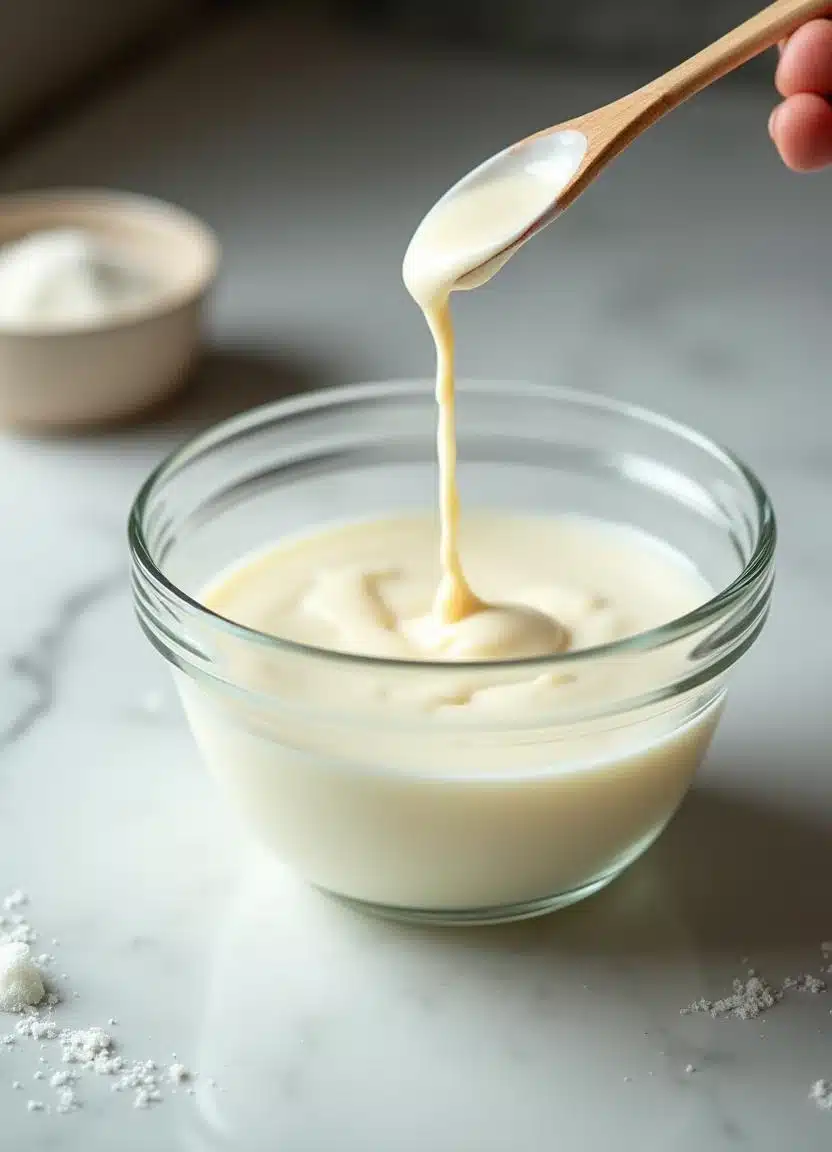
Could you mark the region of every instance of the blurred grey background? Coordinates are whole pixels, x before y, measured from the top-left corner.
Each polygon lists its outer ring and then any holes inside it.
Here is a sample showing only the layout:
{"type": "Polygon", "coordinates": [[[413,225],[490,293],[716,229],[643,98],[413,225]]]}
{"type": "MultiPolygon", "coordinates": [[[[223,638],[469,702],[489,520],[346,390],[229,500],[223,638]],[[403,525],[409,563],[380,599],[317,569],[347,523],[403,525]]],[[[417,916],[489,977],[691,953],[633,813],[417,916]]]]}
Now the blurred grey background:
{"type": "MultiPolygon", "coordinates": [[[[752,0],[586,0],[578,5],[564,0],[26,0],[26,4],[1,0],[0,5],[0,42],[3,46],[3,66],[0,70],[0,136],[19,129],[67,93],[85,88],[140,55],[156,52],[168,39],[192,37],[219,12],[236,15],[251,7],[293,8],[306,19],[352,23],[395,38],[431,40],[484,52],[578,60],[607,64],[636,62],[658,73],[710,41],[761,6],[752,0]]],[[[771,76],[770,62],[758,61],[743,70],[742,83],[771,76]]]]}
{"type": "Polygon", "coordinates": [[[578,4],[564,0],[339,0],[329,5],[349,19],[356,19],[403,33],[478,45],[494,50],[534,53],[584,55],[603,60],[655,60],[660,67],[697,50],[764,5],[750,0],[585,0],[578,4]]]}

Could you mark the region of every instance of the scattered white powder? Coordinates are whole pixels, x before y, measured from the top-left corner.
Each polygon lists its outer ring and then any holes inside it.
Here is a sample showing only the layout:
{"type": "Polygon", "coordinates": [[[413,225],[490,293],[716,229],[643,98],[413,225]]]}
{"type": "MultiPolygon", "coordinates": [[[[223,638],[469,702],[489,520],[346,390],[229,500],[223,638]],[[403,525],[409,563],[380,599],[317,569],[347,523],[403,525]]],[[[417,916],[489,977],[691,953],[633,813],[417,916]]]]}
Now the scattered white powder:
{"type": "Polygon", "coordinates": [[[100,1028],[94,1027],[86,1030],[65,1030],[61,1032],[60,1037],[62,1052],[62,1061],[68,1063],[79,1064],[86,1068],[92,1068],[97,1057],[109,1054],[113,1043],[111,1036],[100,1028]]]}
{"type": "Polygon", "coordinates": [[[29,947],[23,942],[10,941],[6,943],[0,943],[0,1011],[9,1012],[20,1012],[29,1007],[37,1005],[43,1000],[45,991],[40,971],[31,956],[29,947]]]}
{"type": "Polygon", "coordinates": [[[157,1102],[162,1099],[161,1094],[155,1089],[139,1089],[136,1094],[134,1100],[134,1108],[141,1109],[145,1109],[149,1107],[152,1102],[157,1102]]]}
{"type": "Polygon", "coordinates": [[[13,1089],[18,1090],[22,1090],[24,1086],[22,1082],[18,1081],[14,1081],[12,1085],[13,1089]]]}
{"type": "Polygon", "coordinates": [[[93,1066],[93,1070],[96,1074],[104,1076],[113,1076],[122,1071],[124,1067],[124,1060],[120,1055],[102,1054],[96,1057],[93,1066]]]}
{"type": "Polygon", "coordinates": [[[178,1085],[189,1079],[190,1075],[189,1071],[186,1066],[180,1063],[173,1063],[168,1068],[168,1077],[171,1082],[178,1085]]]}
{"type": "Polygon", "coordinates": [[[733,1017],[745,1020],[756,1018],[777,1004],[782,998],[782,992],[776,991],[761,977],[754,975],[743,981],[739,979],[734,980],[732,994],[721,999],[713,1001],[703,998],[694,1002],[679,1011],[684,1016],[695,1013],[703,1013],[715,1018],[733,1017]]]}
{"type": "Polygon", "coordinates": [[[31,1013],[20,1020],[16,1026],[17,1033],[21,1036],[30,1038],[38,1041],[53,1040],[59,1036],[60,1030],[53,1019],[46,1017],[40,1017],[31,1013]]]}
{"type": "Polygon", "coordinates": [[[18,909],[28,903],[28,897],[21,889],[17,889],[3,899],[3,909],[8,912],[18,909]]]}
{"type": "Polygon", "coordinates": [[[786,978],[783,984],[783,990],[790,990],[805,991],[816,994],[826,991],[827,986],[824,981],[810,974],[804,974],[794,978],[786,978]]]}
{"type": "Polygon", "coordinates": [[[69,1087],[62,1090],[59,1095],[59,1100],[57,1106],[57,1112],[64,1114],[77,1110],[80,1106],[80,1102],[73,1088],[69,1087]]]}
{"type": "Polygon", "coordinates": [[[130,1090],[135,1091],[134,1102],[134,1108],[147,1109],[151,1104],[162,1100],[162,1094],[160,1090],[161,1079],[159,1070],[153,1060],[135,1063],[126,1069],[112,1086],[112,1090],[119,1092],[130,1090]]]}
{"type": "MultiPolygon", "coordinates": [[[[703,998],[682,1009],[680,1014],[705,1013],[715,1018],[733,1017],[746,1020],[757,1018],[784,998],[785,993],[791,991],[806,992],[816,995],[827,991],[827,983],[819,977],[806,973],[785,979],[779,989],[775,989],[750,968],[747,981],[734,980],[732,994],[720,1000],[712,1001],[703,998]]],[[[832,1112],[832,1081],[819,1079],[811,1086],[809,1097],[819,1109],[832,1112]]],[[[827,958],[832,951],[832,941],[824,941],[821,945],[821,950],[827,958]]],[[[695,1070],[693,1065],[687,1065],[686,1072],[691,1073],[695,1070]]],[[[832,966],[827,971],[832,972],[832,966]]]]}
{"type": "Polygon", "coordinates": [[[30,945],[36,942],[37,935],[26,922],[15,925],[5,936],[5,941],[9,943],[17,943],[30,945]]]}
{"type": "Polygon", "coordinates": [[[818,1108],[824,1110],[832,1110],[832,1081],[821,1079],[815,1082],[810,1089],[809,1098],[814,1101],[818,1108]]]}
{"type": "Polygon", "coordinates": [[[696,1069],[694,1065],[689,1063],[685,1068],[685,1073],[689,1075],[695,1073],[696,1069]]]}
{"type": "Polygon", "coordinates": [[[788,990],[816,994],[826,991],[827,985],[825,981],[811,974],[802,974],[796,977],[787,977],[778,990],[773,987],[753,970],[749,969],[748,980],[734,979],[732,994],[714,1002],[703,998],[681,1009],[681,1014],[704,1013],[716,1018],[733,1017],[744,1020],[757,1018],[781,1001],[788,990]]]}
{"type": "Polygon", "coordinates": [[[158,1086],[158,1070],[154,1061],[142,1061],[134,1063],[128,1068],[124,1072],[113,1086],[113,1090],[118,1091],[140,1088],[154,1088],[158,1086]]]}
{"type": "MultiPolygon", "coordinates": [[[[112,1035],[101,1027],[77,1028],[62,1028],[55,1019],[53,1010],[60,998],[51,990],[45,993],[42,970],[55,959],[47,953],[33,959],[27,944],[10,938],[16,932],[35,934],[23,917],[10,932],[0,930],[0,997],[4,990],[2,957],[9,956],[18,964],[23,961],[28,965],[27,971],[38,983],[30,986],[25,998],[18,992],[14,992],[12,1010],[22,1013],[13,1032],[0,1036],[0,1049],[10,1049],[21,1040],[33,1040],[43,1049],[56,1044],[61,1062],[68,1067],[53,1071],[44,1055],[38,1059],[44,1068],[33,1073],[35,1081],[46,1081],[58,1096],[53,1111],[61,1115],[76,1111],[83,1106],[76,1087],[85,1076],[104,1076],[112,1078],[111,1090],[117,1093],[132,1092],[134,1108],[145,1109],[163,1100],[163,1087],[171,1086],[171,1090],[193,1079],[193,1075],[174,1055],[172,1063],[160,1067],[152,1061],[128,1061],[118,1052],[112,1035]]],[[[28,902],[24,893],[15,891],[2,902],[7,912],[28,902]]],[[[26,1106],[31,1113],[47,1110],[43,1101],[29,1100],[26,1106]]],[[[13,1087],[22,1091],[23,1084],[15,1080],[13,1087]]],[[[118,1021],[112,1016],[108,1022],[112,1027],[118,1021]]],[[[184,1090],[193,1095],[194,1089],[189,1087],[184,1090]]]]}

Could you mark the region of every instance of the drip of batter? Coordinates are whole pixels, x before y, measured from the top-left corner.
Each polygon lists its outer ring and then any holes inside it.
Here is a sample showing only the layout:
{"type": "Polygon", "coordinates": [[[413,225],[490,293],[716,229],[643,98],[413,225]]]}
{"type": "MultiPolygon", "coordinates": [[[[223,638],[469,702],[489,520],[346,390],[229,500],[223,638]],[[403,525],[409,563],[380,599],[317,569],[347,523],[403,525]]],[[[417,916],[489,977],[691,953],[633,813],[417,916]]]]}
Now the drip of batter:
{"type": "MultiPolygon", "coordinates": [[[[522,241],[525,229],[551,202],[553,196],[552,173],[532,169],[483,180],[471,179],[439,201],[417,229],[405,256],[403,271],[406,286],[422,310],[435,342],[437,362],[438,446],[440,497],[440,553],[441,575],[430,619],[423,620],[414,633],[424,646],[439,653],[452,651],[457,644],[456,631],[465,621],[482,618],[482,640],[491,658],[554,654],[570,647],[570,632],[561,622],[526,606],[515,604],[486,604],[470,587],[462,565],[459,547],[459,499],[456,470],[454,336],[449,297],[456,289],[477,287],[489,280],[522,241]]],[[[467,624],[476,650],[477,624],[467,624]]],[[[571,174],[557,173],[562,187],[571,174]]],[[[472,653],[472,658],[487,658],[484,651],[472,653]]]]}
{"type": "Polygon", "coordinates": [[[483,609],[485,605],[472,591],[466,579],[461,562],[458,543],[460,506],[456,472],[456,414],[455,407],[454,335],[448,299],[435,306],[425,306],[425,315],[435,341],[437,356],[436,397],[438,408],[437,443],[439,470],[440,498],[440,555],[441,577],[434,604],[434,613],[439,624],[452,624],[483,609]]]}

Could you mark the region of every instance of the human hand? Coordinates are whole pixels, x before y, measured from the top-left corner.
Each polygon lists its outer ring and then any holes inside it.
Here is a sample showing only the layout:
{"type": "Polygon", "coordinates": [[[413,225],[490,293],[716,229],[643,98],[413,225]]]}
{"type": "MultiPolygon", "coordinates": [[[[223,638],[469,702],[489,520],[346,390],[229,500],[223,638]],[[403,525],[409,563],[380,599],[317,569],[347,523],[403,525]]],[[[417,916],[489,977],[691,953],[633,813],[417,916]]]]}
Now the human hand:
{"type": "Polygon", "coordinates": [[[781,54],[775,77],[775,84],[784,101],[775,108],[769,121],[769,132],[785,164],[794,171],[812,171],[832,164],[832,106],[826,97],[832,96],[832,20],[815,19],[797,30],[781,47],[781,54]]]}

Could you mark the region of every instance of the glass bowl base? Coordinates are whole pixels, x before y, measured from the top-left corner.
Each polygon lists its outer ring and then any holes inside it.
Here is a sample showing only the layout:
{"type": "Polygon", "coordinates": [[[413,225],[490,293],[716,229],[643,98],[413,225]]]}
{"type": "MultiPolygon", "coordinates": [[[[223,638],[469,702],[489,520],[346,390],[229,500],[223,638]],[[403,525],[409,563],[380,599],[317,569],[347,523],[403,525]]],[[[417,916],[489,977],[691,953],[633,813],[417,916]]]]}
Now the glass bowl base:
{"type": "Polygon", "coordinates": [[[468,909],[428,909],[379,904],[350,897],[321,888],[324,894],[360,912],[382,919],[403,923],[452,927],[497,925],[541,917],[579,902],[596,894],[618,877],[625,868],[621,867],[585,885],[559,893],[520,903],[468,909]]]}

